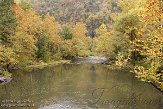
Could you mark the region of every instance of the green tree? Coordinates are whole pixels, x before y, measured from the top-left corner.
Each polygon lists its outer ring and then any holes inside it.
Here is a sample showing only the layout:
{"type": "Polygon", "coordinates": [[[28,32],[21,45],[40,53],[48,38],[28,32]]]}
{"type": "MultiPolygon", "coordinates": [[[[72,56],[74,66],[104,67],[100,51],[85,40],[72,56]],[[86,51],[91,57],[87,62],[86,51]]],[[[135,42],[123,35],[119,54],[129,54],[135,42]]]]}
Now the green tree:
{"type": "Polygon", "coordinates": [[[25,3],[24,1],[20,3],[20,7],[24,10],[28,10],[33,8],[33,7],[30,3],[26,2],[25,3]]]}
{"type": "Polygon", "coordinates": [[[120,4],[122,8],[122,13],[117,17],[114,27],[115,30],[121,33],[121,36],[127,36],[123,38],[125,39],[119,38],[126,42],[126,45],[123,45],[127,47],[122,47],[126,49],[121,49],[123,50],[118,52],[124,52],[119,54],[126,54],[123,56],[128,57],[127,55],[130,55],[130,60],[134,65],[135,63],[135,62],[141,59],[142,58],[143,58],[140,54],[135,48],[132,43],[137,37],[138,35],[137,30],[142,24],[141,25],[139,14],[141,10],[142,10],[144,5],[143,5],[145,0],[144,0],[141,2],[140,0],[132,2],[130,1],[132,0],[123,0],[125,1],[120,1],[120,4]]]}
{"type": "Polygon", "coordinates": [[[16,24],[16,19],[13,12],[11,8],[14,3],[14,0],[1,0],[0,3],[0,42],[2,42],[4,44],[8,44],[10,41],[10,37],[14,34],[17,23],[16,24]]]}
{"type": "Polygon", "coordinates": [[[61,33],[60,31],[60,35],[61,35],[63,39],[67,40],[68,39],[72,39],[73,35],[73,31],[72,30],[69,26],[65,25],[62,27],[61,33]]]}
{"type": "Polygon", "coordinates": [[[128,35],[130,40],[133,41],[136,37],[136,30],[140,25],[140,23],[139,19],[138,14],[137,12],[128,12],[130,13],[125,13],[120,15],[117,19],[115,23],[115,30],[116,30],[122,33],[123,34],[128,35]]]}
{"type": "Polygon", "coordinates": [[[37,44],[36,44],[38,49],[36,53],[38,59],[40,59],[44,61],[49,61],[51,57],[51,55],[48,48],[48,34],[45,32],[37,34],[38,38],[37,36],[37,44]]]}
{"type": "Polygon", "coordinates": [[[113,55],[114,54],[113,49],[114,51],[113,38],[110,33],[110,31],[109,33],[105,24],[103,24],[97,29],[96,30],[98,36],[95,38],[94,39],[93,48],[93,52],[97,55],[101,55],[109,57],[113,55]]]}

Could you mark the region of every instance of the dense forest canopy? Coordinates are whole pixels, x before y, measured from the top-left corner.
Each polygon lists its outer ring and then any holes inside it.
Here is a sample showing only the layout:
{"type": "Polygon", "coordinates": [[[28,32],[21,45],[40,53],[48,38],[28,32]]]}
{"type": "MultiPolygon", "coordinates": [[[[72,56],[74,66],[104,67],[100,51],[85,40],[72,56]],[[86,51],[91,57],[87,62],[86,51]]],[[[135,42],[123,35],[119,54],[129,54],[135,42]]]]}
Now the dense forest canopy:
{"type": "MultiPolygon", "coordinates": [[[[117,0],[58,0],[60,1],[56,0],[33,0],[31,1],[33,5],[35,10],[41,14],[45,14],[48,13],[51,15],[55,16],[55,17],[58,21],[66,23],[69,22],[84,22],[90,17],[95,15],[99,15],[101,13],[109,13],[118,12],[120,11],[120,7],[118,7],[117,0]]],[[[107,16],[109,16],[108,14],[107,16]]]]}
{"type": "Polygon", "coordinates": [[[47,13],[52,16],[54,16],[59,23],[63,24],[67,23],[71,23],[75,24],[79,22],[87,23],[86,24],[87,29],[88,27],[89,33],[87,33],[93,37],[94,37],[96,33],[95,34],[95,29],[99,27],[102,23],[105,23],[109,29],[111,26],[115,19],[114,18],[117,14],[117,13],[121,12],[121,8],[122,7],[118,6],[118,1],[116,0],[30,0],[32,1],[28,1],[33,4],[33,9],[37,12],[42,15],[46,15],[47,13]]]}

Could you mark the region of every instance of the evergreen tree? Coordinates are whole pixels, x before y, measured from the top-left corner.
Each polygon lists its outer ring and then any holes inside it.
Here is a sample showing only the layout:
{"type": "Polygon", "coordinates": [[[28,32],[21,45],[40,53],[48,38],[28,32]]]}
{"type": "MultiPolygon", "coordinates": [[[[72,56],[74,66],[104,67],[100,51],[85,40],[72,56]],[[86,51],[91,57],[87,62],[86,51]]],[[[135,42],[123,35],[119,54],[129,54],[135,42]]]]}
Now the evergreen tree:
{"type": "Polygon", "coordinates": [[[14,3],[14,0],[2,0],[0,3],[0,42],[3,42],[1,43],[6,44],[10,42],[10,36],[13,35],[16,27],[16,20],[13,12],[11,8],[14,3]]]}

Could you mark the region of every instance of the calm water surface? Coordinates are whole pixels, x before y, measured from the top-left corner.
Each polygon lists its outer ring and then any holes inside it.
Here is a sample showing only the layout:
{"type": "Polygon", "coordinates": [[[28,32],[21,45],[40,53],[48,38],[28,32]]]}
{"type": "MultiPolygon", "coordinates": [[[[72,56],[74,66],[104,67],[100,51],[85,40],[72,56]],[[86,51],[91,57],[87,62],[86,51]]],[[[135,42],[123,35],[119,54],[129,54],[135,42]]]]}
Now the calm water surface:
{"type": "Polygon", "coordinates": [[[12,81],[8,84],[0,85],[0,109],[4,109],[8,108],[13,109],[163,109],[163,94],[161,93],[151,85],[144,82],[141,82],[136,79],[133,74],[126,70],[118,70],[108,69],[105,65],[97,64],[66,64],[62,65],[47,67],[42,69],[38,69],[26,71],[21,71],[23,70],[16,71],[12,81]]]}

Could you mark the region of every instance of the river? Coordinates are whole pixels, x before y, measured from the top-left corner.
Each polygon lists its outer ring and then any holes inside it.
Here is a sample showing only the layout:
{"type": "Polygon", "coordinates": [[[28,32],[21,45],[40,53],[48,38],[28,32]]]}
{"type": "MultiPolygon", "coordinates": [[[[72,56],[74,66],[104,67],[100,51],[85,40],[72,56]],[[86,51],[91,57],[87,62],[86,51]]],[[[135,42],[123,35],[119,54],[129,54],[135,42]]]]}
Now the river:
{"type": "Polygon", "coordinates": [[[163,109],[163,94],[151,85],[147,83],[139,81],[134,75],[127,70],[110,69],[105,66],[107,65],[86,63],[77,64],[67,64],[59,65],[55,66],[51,66],[40,69],[22,70],[17,70],[13,76],[12,81],[6,84],[0,85],[0,109],[10,108],[11,109],[163,109]]]}

